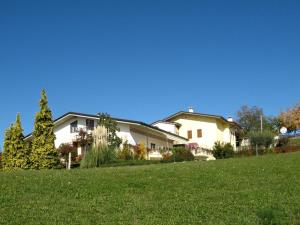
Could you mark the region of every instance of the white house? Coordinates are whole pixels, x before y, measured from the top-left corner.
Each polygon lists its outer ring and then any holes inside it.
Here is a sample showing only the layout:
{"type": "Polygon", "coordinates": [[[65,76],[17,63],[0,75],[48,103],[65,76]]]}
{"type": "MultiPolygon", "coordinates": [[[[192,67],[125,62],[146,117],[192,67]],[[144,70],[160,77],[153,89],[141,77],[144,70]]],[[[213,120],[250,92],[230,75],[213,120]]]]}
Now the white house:
{"type": "MultiPolygon", "coordinates": [[[[150,151],[148,155],[148,159],[162,159],[161,150],[171,148],[175,145],[197,144],[200,147],[192,153],[197,156],[212,156],[211,151],[215,142],[218,141],[226,143],[231,143],[236,150],[237,144],[237,135],[242,128],[230,118],[226,119],[222,116],[200,113],[196,113],[191,109],[188,111],[181,111],[170,116],[162,120],[157,121],[150,125],[144,122],[124,119],[114,118],[120,131],[116,134],[122,139],[123,143],[127,140],[127,143],[133,146],[143,143],[150,151]]],[[[93,115],[73,112],[69,112],[54,120],[54,133],[56,137],[55,144],[57,148],[64,143],[69,143],[78,146],[78,155],[84,154],[78,143],[78,132],[82,129],[90,133],[96,127],[98,119],[98,115],[93,115]]],[[[31,141],[32,135],[30,134],[25,137],[25,140],[31,141]]]]}
{"type": "MultiPolygon", "coordinates": [[[[147,148],[152,150],[148,154],[149,159],[161,158],[160,150],[172,148],[174,144],[186,144],[188,140],[187,139],[176,134],[145,123],[143,122],[125,119],[113,118],[117,123],[117,125],[120,130],[117,134],[123,140],[123,144],[126,140],[130,144],[134,146],[143,142],[147,148]]],[[[54,133],[56,137],[55,144],[57,148],[64,143],[68,143],[76,145],[76,142],[78,135],[79,130],[82,129],[90,133],[97,125],[98,115],[93,115],[73,112],[69,112],[54,120],[54,133]]],[[[32,135],[30,134],[24,138],[29,141],[32,139],[32,135]]],[[[78,155],[84,154],[81,149],[78,145],[78,155]]]]}
{"type": "Polygon", "coordinates": [[[206,114],[200,113],[195,113],[192,108],[189,108],[189,111],[181,111],[174,114],[162,120],[156,121],[152,125],[167,131],[188,139],[188,143],[197,143],[200,148],[199,154],[208,154],[213,147],[215,142],[219,141],[225,143],[229,143],[233,145],[235,150],[238,144],[238,139],[237,137],[241,128],[231,117],[227,119],[221,116],[217,115],[206,114]],[[201,153],[201,149],[203,150],[201,153]]]}

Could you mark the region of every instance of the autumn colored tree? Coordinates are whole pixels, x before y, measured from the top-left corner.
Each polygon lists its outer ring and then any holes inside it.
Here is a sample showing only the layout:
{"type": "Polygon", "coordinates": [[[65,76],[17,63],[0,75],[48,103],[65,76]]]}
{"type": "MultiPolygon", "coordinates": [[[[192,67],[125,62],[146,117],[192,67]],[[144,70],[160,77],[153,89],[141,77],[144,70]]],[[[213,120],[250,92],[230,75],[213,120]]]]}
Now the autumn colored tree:
{"type": "Polygon", "coordinates": [[[84,155],[89,149],[89,145],[90,147],[93,142],[93,138],[92,134],[89,133],[81,128],[79,131],[77,136],[76,137],[76,141],[80,147],[81,149],[81,155],[84,155]]]}
{"type": "Polygon", "coordinates": [[[68,162],[67,164],[69,157],[69,153],[71,153],[71,159],[72,161],[76,160],[77,155],[78,156],[77,152],[77,148],[71,144],[67,143],[62,143],[57,150],[58,150],[60,158],[63,158],[64,160],[65,165],[67,166],[68,162]]]}
{"type": "Polygon", "coordinates": [[[144,143],[143,142],[138,144],[137,144],[134,149],[134,158],[140,160],[146,160],[147,156],[147,150],[144,143]]]}
{"type": "Polygon", "coordinates": [[[283,125],[284,126],[290,131],[294,131],[300,128],[300,103],[299,103],[294,106],[295,107],[290,108],[283,112],[281,112],[280,116],[279,114],[279,118],[283,125]]]}

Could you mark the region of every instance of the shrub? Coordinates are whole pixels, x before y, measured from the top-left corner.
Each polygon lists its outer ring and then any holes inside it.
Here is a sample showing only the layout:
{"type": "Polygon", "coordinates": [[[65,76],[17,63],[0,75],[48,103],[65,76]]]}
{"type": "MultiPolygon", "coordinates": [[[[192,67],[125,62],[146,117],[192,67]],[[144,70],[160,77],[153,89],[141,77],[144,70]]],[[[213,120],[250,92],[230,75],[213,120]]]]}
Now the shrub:
{"type": "Polygon", "coordinates": [[[276,147],[282,147],[287,146],[289,142],[289,138],[285,136],[280,136],[276,145],[276,147]]]}
{"type": "Polygon", "coordinates": [[[117,154],[117,158],[119,159],[126,160],[130,160],[134,159],[134,155],[130,147],[130,146],[127,141],[123,144],[123,148],[118,151],[117,154]]]}
{"type": "Polygon", "coordinates": [[[77,154],[77,148],[71,144],[66,143],[62,143],[57,150],[58,150],[59,154],[60,157],[64,159],[65,164],[67,164],[69,156],[69,153],[71,153],[71,161],[75,161],[78,155],[77,154]]]}
{"type": "Polygon", "coordinates": [[[134,149],[134,158],[138,160],[145,160],[147,155],[147,150],[144,144],[145,143],[141,143],[137,145],[136,145],[134,149]]]}
{"type": "Polygon", "coordinates": [[[116,153],[115,149],[112,148],[107,146],[101,145],[100,146],[92,147],[84,156],[80,164],[80,168],[91,168],[98,167],[101,165],[111,163],[115,161],[116,157],[116,153]]]}
{"type": "Polygon", "coordinates": [[[190,161],[194,160],[194,156],[191,152],[190,149],[184,148],[175,148],[173,149],[175,161],[177,162],[186,161],[190,161]]]}
{"type": "Polygon", "coordinates": [[[213,156],[217,159],[219,159],[233,157],[234,153],[234,151],[233,146],[229,143],[227,143],[215,142],[213,149],[213,156]]]}
{"type": "Polygon", "coordinates": [[[170,161],[174,161],[173,158],[172,153],[168,151],[166,152],[161,153],[162,155],[162,161],[166,161],[164,162],[170,161]]]}
{"type": "Polygon", "coordinates": [[[283,147],[276,147],[274,150],[275,153],[282,153],[295,152],[300,151],[300,146],[287,146],[283,147]]]}
{"type": "Polygon", "coordinates": [[[171,150],[172,151],[172,155],[170,152],[166,152],[161,156],[163,156],[162,161],[165,162],[175,162],[190,161],[194,160],[194,155],[192,154],[190,149],[183,147],[176,147],[171,150]]]}

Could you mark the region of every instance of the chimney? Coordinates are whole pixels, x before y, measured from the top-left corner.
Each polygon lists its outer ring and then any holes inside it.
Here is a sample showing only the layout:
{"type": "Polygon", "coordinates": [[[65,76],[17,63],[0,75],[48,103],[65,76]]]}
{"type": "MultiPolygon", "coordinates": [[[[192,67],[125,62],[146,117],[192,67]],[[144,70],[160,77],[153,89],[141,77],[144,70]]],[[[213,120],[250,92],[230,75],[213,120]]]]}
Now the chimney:
{"type": "Polygon", "coordinates": [[[231,116],[226,119],[228,120],[226,121],[233,122],[233,118],[231,116]]]}
{"type": "Polygon", "coordinates": [[[188,109],[188,112],[193,113],[194,112],[193,107],[190,106],[188,109]]]}

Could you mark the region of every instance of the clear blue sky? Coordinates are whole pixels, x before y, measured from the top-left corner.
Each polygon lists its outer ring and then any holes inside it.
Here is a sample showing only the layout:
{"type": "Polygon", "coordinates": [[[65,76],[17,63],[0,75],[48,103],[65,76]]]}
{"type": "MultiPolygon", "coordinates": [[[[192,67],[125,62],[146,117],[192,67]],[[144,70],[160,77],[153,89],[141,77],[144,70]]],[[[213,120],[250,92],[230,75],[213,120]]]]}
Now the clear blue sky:
{"type": "Polygon", "coordinates": [[[300,100],[299,88],[300,76],[300,1],[294,1],[139,1],[27,1],[1,0],[0,5],[0,139],[2,144],[4,131],[14,120],[17,112],[21,113],[23,126],[26,134],[31,131],[42,87],[46,89],[51,109],[55,118],[68,111],[75,111],[87,113],[108,112],[113,116],[150,122],[162,118],[192,105],[198,112],[217,114],[225,116],[234,115],[241,105],[246,104],[263,107],[266,114],[276,115],[282,110],[300,100]]]}

